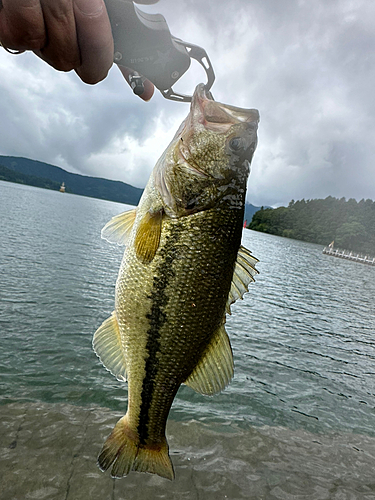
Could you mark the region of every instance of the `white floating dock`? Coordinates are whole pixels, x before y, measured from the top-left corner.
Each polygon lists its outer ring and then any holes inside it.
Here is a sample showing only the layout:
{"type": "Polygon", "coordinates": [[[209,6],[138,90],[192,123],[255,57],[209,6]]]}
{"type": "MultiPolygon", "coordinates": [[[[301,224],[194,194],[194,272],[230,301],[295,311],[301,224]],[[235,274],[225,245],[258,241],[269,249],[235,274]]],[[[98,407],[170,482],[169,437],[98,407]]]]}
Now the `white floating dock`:
{"type": "Polygon", "coordinates": [[[370,265],[375,265],[375,257],[371,257],[367,255],[360,254],[347,250],[336,249],[327,245],[323,250],[323,254],[324,254],[340,258],[370,265]]]}

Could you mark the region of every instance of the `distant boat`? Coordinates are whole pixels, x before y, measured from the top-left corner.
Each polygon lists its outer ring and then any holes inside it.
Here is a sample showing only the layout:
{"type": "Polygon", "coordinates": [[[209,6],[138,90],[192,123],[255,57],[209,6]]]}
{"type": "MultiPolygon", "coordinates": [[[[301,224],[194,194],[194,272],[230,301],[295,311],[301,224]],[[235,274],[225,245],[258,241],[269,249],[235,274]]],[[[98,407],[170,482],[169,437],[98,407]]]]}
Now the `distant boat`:
{"type": "Polygon", "coordinates": [[[60,192],[64,192],[66,191],[65,184],[63,181],[62,183],[59,190],[60,192]]]}
{"type": "Polygon", "coordinates": [[[324,254],[344,259],[356,262],[358,262],[375,266],[375,258],[368,255],[358,254],[348,250],[336,249],[334,247],[334,240],[327,246],[323,248],[323,254],[324,254]]]}

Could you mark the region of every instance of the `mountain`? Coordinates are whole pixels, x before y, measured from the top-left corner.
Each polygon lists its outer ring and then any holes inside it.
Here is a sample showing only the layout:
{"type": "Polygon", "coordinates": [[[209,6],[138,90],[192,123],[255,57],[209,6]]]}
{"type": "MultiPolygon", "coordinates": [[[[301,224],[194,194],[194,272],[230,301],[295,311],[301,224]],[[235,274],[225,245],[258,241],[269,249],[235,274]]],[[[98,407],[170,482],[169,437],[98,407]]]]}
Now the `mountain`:
{"type": "Polygon", "coordinates": [[[261,209],[261,207],[255,206],[249,203],[246,203],[245,206],[245,211],[244,220],[247,221],[247,225],[249,225],[251,221],[253,216],[257,211],[261,209]]]}
{"type": "MultiPolygon", "coordinates": [[[[66,187],[66,192],[80,195],[108,200],[133,205],[137,205],[142,194],[143,190],[120,181],[114,181],[101,178],[87,176],[71,173],[59,167],[50,164],[21,157],[5,156],[0,156],[0,180],[10,181],[54,190],[59,190],[61,183],[64,182],[66,187]]],[[[255,212],[262,208],[246,203],[245,208],[245,220],[250,223],[255,212]]]]}
{"type": "Polygon", "coordinates": [[[143,190],[120,181],[114,181],[102,178],[86,176],[78,174],[71,173],[59,167],[42,162],[20,157],[6,156],[0,156],[0,164],[3,168],[0,169],[0,179],[5,180],[58,190],[63,181],[66,187],[66,192],[90,197],[104,199],[121,203],[133,205],[137,205],[143,190]]]}
{"type": "Polygon", "coordinates": [[[43,188],[55,190],[59,190],[60,184],[49,179],[34,176],[21,173],[10,169],[0,164],[0,180],[8,181],[16,183],[24,184],[43,188]]]}

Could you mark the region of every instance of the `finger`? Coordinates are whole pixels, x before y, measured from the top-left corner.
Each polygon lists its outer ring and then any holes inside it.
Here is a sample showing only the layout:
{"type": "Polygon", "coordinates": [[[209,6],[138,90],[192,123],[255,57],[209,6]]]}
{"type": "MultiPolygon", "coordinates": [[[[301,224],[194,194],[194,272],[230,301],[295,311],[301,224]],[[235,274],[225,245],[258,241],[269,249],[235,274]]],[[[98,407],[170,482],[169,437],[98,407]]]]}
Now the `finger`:
{"type": "Polygon", "coordinates": [[[76,22],[76,28],[81,57],[81,66],[75,70],[79,76],[85,83],[92,84],[98,83],[106,77],[113,62],[114,47],[111,26],[103,0],[74,0],[74,10],[76,22]]]}
{"type": "Polygon", "coordinates": [[[41,0],[42,7],[47,36],[47,41],[45,46],[40,51],[36,51],[36,54],[57,70],[65,71],[69,71],[80,66],[81,62],[77,38],[76,27],[72,0],[41,0]]]}
{"type": "MultiPolygon", "coordinates": [[[[146,102],[150,100],[154,93],[154,86],[151,81],[147,80],[149,79],[144,79],[143,83],[144,87],[144,91],[139,97],[145,101],[147,101],[146,102]]],[[[121,72],[128,83],[130,85],[130,77],[133,73],[134,75],[134,70],[131,69],[124,66],[118,66],[121,72]]]]}
{"type": "Polygon", "coordinates": [[[2,0],[2,8],[0,11],[0,39],[4,46],[17,50],[37,50],[43,47],[46,42],[46,36],[45,27],[41,5],[39,0],[2,0]]]}

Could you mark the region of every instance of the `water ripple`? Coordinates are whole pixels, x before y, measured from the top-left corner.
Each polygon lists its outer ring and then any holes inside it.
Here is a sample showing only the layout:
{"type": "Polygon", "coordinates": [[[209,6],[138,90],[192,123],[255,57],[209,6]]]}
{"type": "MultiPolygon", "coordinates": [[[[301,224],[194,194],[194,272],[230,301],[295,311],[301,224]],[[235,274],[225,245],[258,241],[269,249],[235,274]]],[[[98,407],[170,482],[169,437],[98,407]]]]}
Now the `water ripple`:
{"type": "MultiPolygon", "coordinates": [[[[176,420],[187,421],[192,418],[207,422],[232,422],[240,427],[259,426],[278,426],[318,433],[342,431],[375,435],[375,387],[374,383],[375,269],[322,255],[322,247],[245,230],[242,241],[260,260],[257,280],[243,300],[233,305],[233,315],[227,320],[227,329],[231,339],[235,363],[235,377],[229,387],[220,395],[208,399],[183,386],[179,391],[170,415],[176,420]]],[[[94,404],[120,411],[126,409],[127,387],[113,378],[99,363],[91,347],[92,334],[114,308],[114,287],[123,249],[100,240],[100,230],[109,219],[127,208],[119,204],[0,182],[0,253],[1,257],[0,320],[2,339],[0,346],[0,401],[26,401],[63,402],[78,405],[94,404]]]]}

